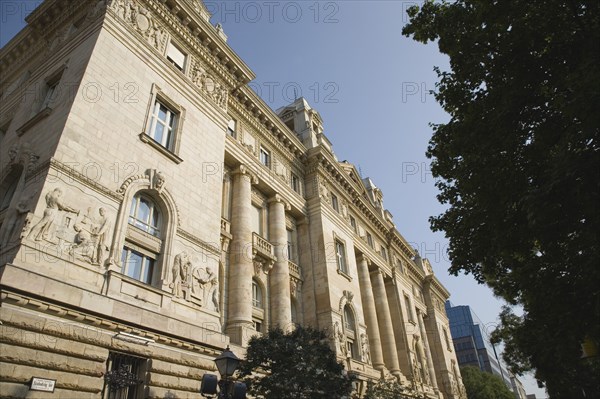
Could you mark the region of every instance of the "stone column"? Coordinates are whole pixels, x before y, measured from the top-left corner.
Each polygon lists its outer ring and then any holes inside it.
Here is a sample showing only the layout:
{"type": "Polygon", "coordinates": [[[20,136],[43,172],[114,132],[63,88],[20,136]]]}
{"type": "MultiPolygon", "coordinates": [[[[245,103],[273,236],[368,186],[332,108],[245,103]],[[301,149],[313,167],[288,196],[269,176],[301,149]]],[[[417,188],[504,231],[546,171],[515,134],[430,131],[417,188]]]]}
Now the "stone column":
{"type": "Polygon", "coordinates": [[[375,300],[381,340],[383,352],[383,356],[385,363],[392,375],[396,376],[399,380],[403,377],[400,370],[398,357],[390,310],[382,271],[378,268],[377,270],[371,273],[371,278],[375,300]]]}
{"type": "Polygon", "coordinates": [[[251,185],[256,179],[243,164],[233,174],[232,222],[231,227],[232,240],[230,244],[230,264],[228,276],[228,316],[226,332],[234,343],[243,345],[250,336],[250,330],[254,332],[252,325],[252,277],[254,272],[252,250],[251,197],[251,185]]]}
{"type": "Polygon", "coordinates": [[[429,372],[429,376],[431,381],[431,385],[437,393],[438,389],[437,382],[433,363],[426,330],[423,319],[423,314],[420,312],[418,312],[417,316],[420,332],[422,338],[423,344],[423,354],[426,360],[427,366],[429,372]]]}
{"type": "Polygon", "coordinates": [[[370,261],[366,256],[362,255],[358,260],[358,273],[361,296],[369,341],[371,360],[375,369],[382,371],[384,370],[384,364],[379,327],[377,317],[376,308],[368,267],[370,261]]]}
{"type": "Polygon", "coordinates": [[[290,284],[290,276],[287,252],[287,234],[285,216],[285,210],[291,207],[277,194],[269,200],[269,223],[270,241],[274,248],[276,259],[273,268],[270,272],[270,288],[271,294],[270,298],[271,314],[271,323],[274,327],[278,327],[287,332],[292,327],[291,311],[290,284]]]}

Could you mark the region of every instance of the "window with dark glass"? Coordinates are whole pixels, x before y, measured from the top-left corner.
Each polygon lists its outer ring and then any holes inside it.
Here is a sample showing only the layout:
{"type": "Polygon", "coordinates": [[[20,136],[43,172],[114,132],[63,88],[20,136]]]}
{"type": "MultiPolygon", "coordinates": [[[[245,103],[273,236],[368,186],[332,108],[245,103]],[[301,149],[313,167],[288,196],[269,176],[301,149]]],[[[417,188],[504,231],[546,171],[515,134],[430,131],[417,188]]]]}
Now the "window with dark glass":
{"type": "Polygon", "coordinates": [[[107,367],[104,376],[104,385],[102,397],[105,399],[140,399],[144,397],[144,377],[147,367],[147,359],[122,353],[110,352],[107,361],[107,367]]]}

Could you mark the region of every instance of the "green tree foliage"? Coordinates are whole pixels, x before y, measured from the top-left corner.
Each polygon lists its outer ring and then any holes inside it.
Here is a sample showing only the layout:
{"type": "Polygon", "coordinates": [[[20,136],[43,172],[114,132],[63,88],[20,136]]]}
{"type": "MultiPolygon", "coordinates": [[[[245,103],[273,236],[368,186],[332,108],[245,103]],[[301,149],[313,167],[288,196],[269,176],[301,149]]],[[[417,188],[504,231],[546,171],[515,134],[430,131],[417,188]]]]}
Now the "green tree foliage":
{"type": "Polygon", "coordinates": [[[450,206],[444,213],[430,219],[433,230],[444,231],[449,240],[450,272],[472,274],[478,282],[487,284],[511,305],[521,305],[525,313],[518,317],[506,308],[501,316],[502,323],[495,333],[495,339],[504,341],[506,360],[515,372],[536,369],[536,377],[545,382],[550,396],[555,397],[600,397],[598,358],[582,361],[580,346],[585,337],[600,344],[600,269],[599,265],[600,143],[600,16],[598,0],[514,0],[510,2],[471,0],[427,2],[420,7],[411,7],[408,12],[410,20],[402,32],[420,42],[436,41],[441,52],[449,56],[451,71],[437,71],[439,78],[434,96],[451,117],[448,123],[436,125],[427,152],[440,193],[437,199],[450,206]]]}
{"type": "Polygon", "coordinates": [[[246,357],[240,367],[240,372],[248,386],[248,392],[258,398],[273,399],[287,398],[292,399],[340,399],[344,397],[348,397],[352,390],[352,379],[345,375],[343,365],[337,362],[335,354],[330,348],[328,336],[324,332],[308,328],[298,327],[293,331],[286,334],[280,329],[273,329],[261,337],[256,336],[250,339],[246,357]]]}
{"type": "Polygon", "coordinates": [[[500,377],[482,371],[475,367],[468,366],[461,369],[461,374],[466,391],[468,399],[514,399],[514,394],[509,390],[500,377]]]}

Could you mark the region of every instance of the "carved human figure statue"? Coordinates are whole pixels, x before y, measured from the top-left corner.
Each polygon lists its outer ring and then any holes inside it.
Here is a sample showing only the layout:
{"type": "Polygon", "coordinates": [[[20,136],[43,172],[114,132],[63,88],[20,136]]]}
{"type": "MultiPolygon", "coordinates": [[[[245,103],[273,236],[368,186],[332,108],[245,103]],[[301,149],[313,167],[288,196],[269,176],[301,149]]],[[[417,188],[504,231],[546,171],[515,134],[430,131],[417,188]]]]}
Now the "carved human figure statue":
{"type": "Polygon", "coordinates": [[[30,197],[20,198],[15,207],[11,207],[6,210],[6,216],[1,230],[2,234],[0,238],[0,249],[4,249],[7,244],[9,244],[13,236],[18,223],[21,218],[23,214],[25,214],[30,211],[29,203],[30,197]]]}
{"type": "Polygon", "coordinates": [[[50,230],[56,217],[60,211],[64,211],[72,213],[79,214],[79,212],[73,208],[68,206],[63,203],[62,196],[63,192],[60,188],[56,188],[45,195],[46,205],[42,219],[29,231],[28,238],[33,236],[36,241],[40,241],[42,239],[48,240],[50,230]]]}
{"type": "Polygon", "coordinates": [[[175,256],[174,262],[172,270],[172,282],[170,286],[173,290],[173,294],[177,297],[183,297],[183,292],[185,288],[187,292],[188,281],[188,277],[192,268],[192,264],[186,251],[184,251],[179,254],[175,256]]]}
{"type": "Polygon", "coordinates": [[[362,358],[363,362],[368,363],[370,363],[370,352],[367,334],[362,332],[360,336],[361,340],[362,358]]]}
{"type": "Polygon", "coordinates": [[[347,353],[346,343],[345,336],[340,326],[339,322],[336,321],[334,325],[334,338],[337,343],[338,343],[340,352],[344,355],[348,354],[347,353]]]}
{"type": "Polygon", "coordinates": [[[219,311],[219,296],[218,279],[215,273],[208,267],[206,268],[199,267],[193,270],[192,277],[193,278],[192,285],[192,292],[196,295],[200,295],[204,303],[207,303],[212,310],[219,311]]]}
{"type": "Polygon", "coordinates": [[[92,238],[90,232],[85,229],[81,224],[77,223],[73,227],[77,234],[75,236],[74,243],[69,249],[69,254],[72,255],[78,254],[85,261],[92,262],[95,257],[95,252],[96,252],[92,238]]]}
{"type": "Polygon", "coordinates": [[[96,236],[96,246],[95,256],[92,262],[101,266],[107,255],[109,248],[109,237],[110,223],[109,219],[106,214],[106,210],[102,206],[99,210],[99,217],[96,226],[94,226],[93,231],[96,236]]]}

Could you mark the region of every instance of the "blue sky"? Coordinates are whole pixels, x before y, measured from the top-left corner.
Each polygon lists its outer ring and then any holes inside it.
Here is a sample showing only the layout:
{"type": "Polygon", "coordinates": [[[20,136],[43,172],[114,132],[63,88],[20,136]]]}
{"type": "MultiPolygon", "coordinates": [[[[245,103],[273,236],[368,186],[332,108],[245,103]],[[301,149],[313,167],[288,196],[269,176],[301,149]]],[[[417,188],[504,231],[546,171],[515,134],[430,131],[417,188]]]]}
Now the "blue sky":
{"type": "MultiPolygon", "coordinates": [[[[393,214],[398,229],[411,244],[430,260],[437,276],[451,293],[451,301],[456,305],[470,305],[490,331],[494,329],[501,304],[487,287],[476,284],[471,276],[448,276],[449,263],[446,253],[447,241],[442,233],[432,233],[427,219],[444,211],[436,198],[437,192],[425,153],[432,131],[428,123],[445,123],[449,118],[428,92],[435,88],[436,77],[432,67],[449,68],[447,57],[439,53],[436,44],[423,45],[401,35],[402,26],[407,22],[406,9],[418,1],[204,1],[212,16],[211,23],[222,23],[230,45],[258,76],[251,84],[271,108],[275,109],[303,95],[322,116],[326,134],[332,142],[338,159],[352,162],[384,192],[384,206],[393,214]]],[[[23,27],[23,19],[40,1],[2,1],[0,5],[0,46],[4,44],[23,27]]],[[[536,393],[538,398],[547,396],[530,378],[523,378],[528,393],[536,393]]]]}

